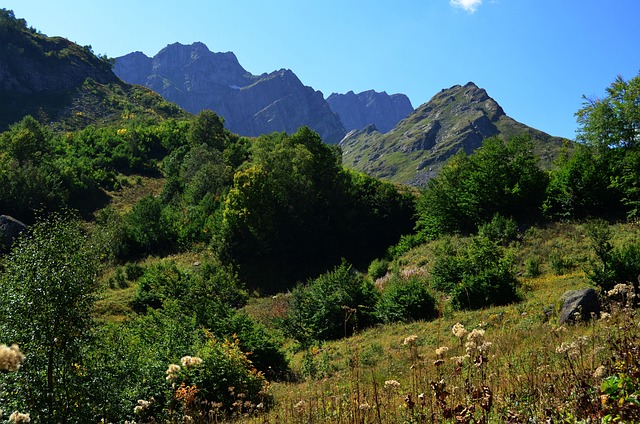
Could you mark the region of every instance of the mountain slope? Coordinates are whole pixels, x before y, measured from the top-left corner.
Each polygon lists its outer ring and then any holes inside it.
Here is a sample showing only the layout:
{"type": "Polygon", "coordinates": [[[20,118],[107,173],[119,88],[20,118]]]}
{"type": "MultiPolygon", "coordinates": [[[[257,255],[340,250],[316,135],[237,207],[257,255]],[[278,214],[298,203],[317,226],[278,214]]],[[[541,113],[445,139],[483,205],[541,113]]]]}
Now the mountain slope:
{"type": "Polygon", "coordinates": [[[164,48],[151,59],[138,51],[116,59],[114,73],[127,82],[148,86],[168,100],[176,103],[188,111],[196,113],[203,109],[211,109],[224,118],[226,128],[241,135],[254,136],[275,131],[295,132],[300,126],[306,125],[320,134],[325,142],[338,143],[346,133],[339,118],[331,109],[320,92],[304,85],[291,70],[281,70],[257,76],[249,73],[241,66],[233,53],[213,53],[202,43],[187,45],[175,43],[164,48]]]}
{"type": "Polygon", "coordinates": [[[82,47],[62,37],[49,37],[27,27],[25,20],[15,18],[13,12],[1,8],[0,13],[0,108],[0,132],[29,113],[45,123],[55,122],[54,126],[63,129],[75,129],[91,123],[116,121],[122,119],[123,114],[156,117],[184,115],[175,105],[170,104],[149,90],[124,84],[111,70],[111,65],[107,59],[96,57],[89,47],[82,47]]]}
{"type": "Polygon", "coordinates": [[[403,94],[397,94],[389,95],[385,92],[381,93],[370,90],[355,94],[352,90],[345,94],[333,93],[326,99],[332,110],[338,114],[347,131],[355,130],[359,130],[369,125],[374,125],[380,132],[385,133],[392,129],[400,120],[406,117],[414,110],[408,97],[403,94]]]}
{"type": "Polygon", "coordinates": [[[469,153],[478,148],[486,137],[497,136],[505,138],[524,133],[529,133],[534,141],[535,151],[540,157],[543,165],[549,165],[558,150],[563,144],[563,140],[527,126],[507,116],[499,104],[483,90],[471,82],[463,86],[456,85],[437,94],[428,102],[420,106],[410,115],[385,134],[380,133],[373,125],[358,131],[351,131],[341,142],[344,165],[377,177],[423,187],[449,157],[461,150],[469,153]]]}

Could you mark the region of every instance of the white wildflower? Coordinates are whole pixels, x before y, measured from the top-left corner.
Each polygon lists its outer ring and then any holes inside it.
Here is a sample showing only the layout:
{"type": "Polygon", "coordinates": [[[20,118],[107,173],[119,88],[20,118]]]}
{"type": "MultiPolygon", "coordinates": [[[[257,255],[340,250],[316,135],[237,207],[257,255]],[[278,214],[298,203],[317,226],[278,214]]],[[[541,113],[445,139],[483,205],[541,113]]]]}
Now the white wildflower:
{"type": "Polygon", "coordinates": [[[17,371],[20,367],[24,360],[24,356],[17,345],[13,344],[10,348],[5,345],[0,345],[0,371],[17,371]]]}
{"type": "Polygon", "coordinates": [[[9,420],[9,422],[18,424],[23,423],[30,423],[30,415],[27,413],[21,413],[17,411],[15,411],[10,415],[9,420]]]}
{"type": "Polygon", "coordinates": [[[418,336],[414,334],[415,335],[411,335],[405,338],[403,342],[404,345],[414,346],[415,345],[418,338],[418,336]]]}
{"type": "Polygon", "coordinates": [[[182,366],[186,368],[190,368],[201,364],[203,361],[201,358],[197,357],[188,356],[184,356],[181,360],[182,366]]]}

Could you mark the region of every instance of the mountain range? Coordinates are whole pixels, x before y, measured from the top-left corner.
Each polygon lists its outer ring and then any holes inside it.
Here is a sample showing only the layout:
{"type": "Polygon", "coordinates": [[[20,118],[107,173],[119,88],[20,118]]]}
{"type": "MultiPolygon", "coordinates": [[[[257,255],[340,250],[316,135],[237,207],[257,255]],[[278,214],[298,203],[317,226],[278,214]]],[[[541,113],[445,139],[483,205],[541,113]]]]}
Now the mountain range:
{"type": "Polygon", "coordinates": [[[123,81],[148,87],[193,114],[205,109],[211,109],[224,118],[226,127],[233,132],[247,136],[255,136],[276,131],[294,132],[302,125],[308,126],[320,134],[326,143],[338,143],[349,130],[362,128],[371,123],[385,132],[414,110],[405,94],[391,95],[367,91],[357,95],[351,92],[344,95],[332,94],[326,101],[321,92],[304,85],[292,70],[283,69],[259,75],[252,75],[241,66],[236,56],[232,52],[220,53],[211,52],[203,43],[197,42],[190,45],[170,44],[151,58],[138,51],[116,58],[114,71],[123,81]]]}
{"type": "Polygon", "coordinates": [[[56,130],[74,130],[93,124],[112,123],[132,118],[157,120],[169,117],[186,118],[189,114],[171,102],[179,100],[185,109],[194,113],[206,106],[225,118],[227,128],[236,133],[254,135],[276,131],[294,132],[303,124],[317,131],[326,142],[341,144],[345,166],[377,177],[423,187],[450,156],[461,150],[470,153],[481,145],[485,138],[495,136],[505,138],[524,133],[530,134],[542,164],[548,166],[567,140],[552,136],[513,120],[486,91],[472,83],[443,90],[414,111],[407,96],[373,92],[332,94],[326,101],[320,92],[303,85],[293,72],[285,69],[257,76],[246,72],[233,53],[212,53],[201,42],[190,45],[172,44],[150,59],[141,53],[132,53],[115,61],[115,74],[110,59],[95,56],[89,47],[82,47],[61,37],[49,37],[27,27],[25,20],[15,19],[10,11],[1,9],[0,20],[3,42],[0,46],[0,132],[29,113],[56,130]],[[117,75],[124,77],[135,85],[124,83],[117,75]],[[147,88],[139,85],[151,87],[164,97],[147,88]]]}

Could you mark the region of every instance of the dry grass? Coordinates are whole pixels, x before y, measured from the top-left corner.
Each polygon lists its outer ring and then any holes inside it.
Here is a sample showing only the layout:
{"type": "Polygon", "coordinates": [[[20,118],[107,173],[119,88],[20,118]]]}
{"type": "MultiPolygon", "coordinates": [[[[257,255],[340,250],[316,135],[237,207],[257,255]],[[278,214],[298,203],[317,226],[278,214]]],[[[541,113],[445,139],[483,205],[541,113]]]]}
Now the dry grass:
{"type": "MultiPolygon", "coordinates": [[[[538,255],[541,260],[541,275],[522,279],[524,300],[518,304],[475,311],[454,311],[443,302],[440,317],[434,321],[380,326],[366,330],[348,339],[325,343],[306,352],[298,352],[293,356],[292,369],[300,376],[312,368],[316,378],[301,378],[299,382],[273,383],[271,389],[277,403],[269,413],[242,419],[247,422],[321,422],[344,423],[449,422],[577,422],[581,420],[599,420],[608,411],[598,395],[603,376],[597,375],[600,365],[613,375],[612,359],[620,355],[611,339],[613,329],[635,333],[636,312],[616,310],[612,321],[599,321],[566,327],[557,325],[561,296],[565,291],[590,286],[584,271],[592,258],[585,224],[555,224],[545,228],[530,231],[515,248],[520,265],[530,255],[538,255]],[[465,359],[459,363],[454,357],[464,356],[466,339],[458,340],[450,330],[458,321],[468,329],[485,329],[485,339],[492,344],[486,356],[465,359]],[[562,275],[556,275],[550,263],[553,253],[561,254],[571,264],[562,275]],[[435,350],[443,346],[450,348],[444,356],[438,357],[435,350]],[[412,335],[417,336],[415,344],[403,344],[404,339],[412,335]],[[552,306],[553,314],[550,318],[543,310],[552,306]]],[[[394,264],[396,271],[409,268],[429,268],[435,247],[431,244],[414,249],[394,264]]],[[[637,229],[632,224],[613,227],[615,245],[638,238],[637,229]]]]}

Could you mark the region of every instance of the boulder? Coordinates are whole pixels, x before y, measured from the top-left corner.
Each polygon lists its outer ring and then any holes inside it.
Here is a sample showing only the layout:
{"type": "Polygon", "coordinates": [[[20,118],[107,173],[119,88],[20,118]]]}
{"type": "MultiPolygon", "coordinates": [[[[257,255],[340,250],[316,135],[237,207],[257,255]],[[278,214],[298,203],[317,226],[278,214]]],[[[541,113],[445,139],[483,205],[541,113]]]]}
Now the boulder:
{"type": "Polygon", "coordinates": [[[18,236],[27,229],[26,225],[20,221],[10,216],[4,215],[0,215],[0,251],[8,251],[18,236]]]}
{"type": "Polygon", "coordinates": [[[586,288],[586,289],[566,291],[561,298],[563,305],[560,314],[559,322],[561,326],[566,323],[574,323],[580,321],[587,321],[594,315],[599,317],[600,311],[600,304],[597,294],[593,288],[586,288]]]}

